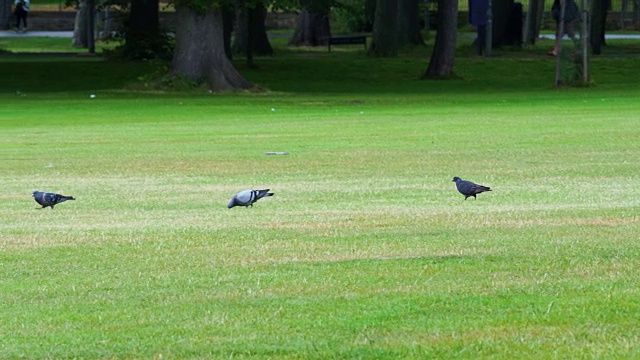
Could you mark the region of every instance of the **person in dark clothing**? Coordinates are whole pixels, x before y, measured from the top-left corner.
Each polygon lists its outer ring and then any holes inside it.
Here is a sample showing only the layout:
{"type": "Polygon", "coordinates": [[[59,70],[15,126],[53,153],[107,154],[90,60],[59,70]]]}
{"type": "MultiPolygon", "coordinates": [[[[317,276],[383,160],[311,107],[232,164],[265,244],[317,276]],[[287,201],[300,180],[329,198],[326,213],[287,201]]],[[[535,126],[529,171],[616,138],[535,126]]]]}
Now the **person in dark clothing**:
{"type": "Polygon", "coordinates": [[[489,0],[469,0],[469,23],[476,27],[477,37],[475,42],[478,56],[481,56],[485,50],[486,39],[487,17],[487,13],[489,6],[489,0]]]}
{"type": "Polygon", "coordinates": [[[21,19],[23,24],[23,31],[27,31],[27,16],[29,12],[30,0],[15,0],[15,9],[14,13],[16,18],[16,31],[20,31],[20,25],[21,19]]]}
{"type": "Polygon", "coordinates": [[[557,56],[559,47],[559,43],[565,34],[569,36],[575,43],[576,39],[574,25],[575,21],[579,16],[579,10],[575,1],[576,0],[554,0],[552,7],[552,16],[556,23],[556,35],[554,49],[547,53],[552,56],[557,56]],[[560,31],[560,20],[563,3],[563,1],[566,1],[562,34],[560,31]]]}

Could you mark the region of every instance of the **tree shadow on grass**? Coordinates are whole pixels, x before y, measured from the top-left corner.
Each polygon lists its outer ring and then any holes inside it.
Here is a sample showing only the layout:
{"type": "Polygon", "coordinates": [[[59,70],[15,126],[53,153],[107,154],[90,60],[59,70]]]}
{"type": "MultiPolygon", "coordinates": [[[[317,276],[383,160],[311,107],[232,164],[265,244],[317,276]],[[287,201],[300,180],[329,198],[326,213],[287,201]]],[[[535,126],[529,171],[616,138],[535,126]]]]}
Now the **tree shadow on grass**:
{"type": "Polygon", "coordinates": [[[51,55],[43,56],[28,55],[30,56],[9,56],[0,58],[0,93],[47,93],[92,91],[110,89],[122,89],[154,70],[157,66],[147,62],[124,62],[106,61],[100,58],[74,55],[60,56],[51,55]]]}

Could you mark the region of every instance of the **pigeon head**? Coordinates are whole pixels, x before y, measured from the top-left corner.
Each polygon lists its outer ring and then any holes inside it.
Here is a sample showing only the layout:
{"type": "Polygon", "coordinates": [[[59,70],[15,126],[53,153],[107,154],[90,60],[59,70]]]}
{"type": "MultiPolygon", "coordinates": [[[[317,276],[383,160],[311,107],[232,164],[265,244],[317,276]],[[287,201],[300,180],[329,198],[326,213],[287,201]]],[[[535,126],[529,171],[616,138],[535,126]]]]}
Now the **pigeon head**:
{"type": "Polygon", "coordinates": [[[452,182],[456,182],[462,180],[460,178],[456,176],[456,177],[453,178],[452,182]]]}
{"type": "Polygon", "coordinates": [[[229,202],[227,206],[228,206],[229,209],[232,208],[237,205],[235,196],[234,198],[232,198],[230,202],[229,202]]]}

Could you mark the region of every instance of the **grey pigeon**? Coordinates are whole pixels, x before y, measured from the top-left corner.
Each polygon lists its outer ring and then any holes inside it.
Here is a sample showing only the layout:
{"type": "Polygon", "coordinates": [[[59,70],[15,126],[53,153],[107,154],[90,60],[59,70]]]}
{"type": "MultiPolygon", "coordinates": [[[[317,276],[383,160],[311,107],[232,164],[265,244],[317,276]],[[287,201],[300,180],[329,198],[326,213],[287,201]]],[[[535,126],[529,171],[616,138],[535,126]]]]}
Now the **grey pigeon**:
{"type": "Polygon", "coordinates": [[[453,178],[452,182],[455,182],[458,191],[465,196],[465,201],[469,197],[473,196],[476,200],[476,195],[487,191],[491,191],[490,188],[482,185],[476,184],[470,181],[463,180],[456,176],[453,178]]]}
{"type": "Polygon", "coordinates": [[[262,190],[245,190],[240,192],[233,196],[228,204],[228,208],[232,208],[235,206],[246,206],[244,207],[252,206],[255,202],[264,197],[272,196],[275,194],[268,191],[271,189],[264,189],[262,190]]]}
{"type": "Polygon", "coordinates": [[[42,209],[50,206],[52,210],[56,204],[64,202],[68,200],[75,200],[75,198],[71,196],[66,196],[54,193],[46,192],[34,191],[32,196],[38,204],[42,205],[42,209]]]}

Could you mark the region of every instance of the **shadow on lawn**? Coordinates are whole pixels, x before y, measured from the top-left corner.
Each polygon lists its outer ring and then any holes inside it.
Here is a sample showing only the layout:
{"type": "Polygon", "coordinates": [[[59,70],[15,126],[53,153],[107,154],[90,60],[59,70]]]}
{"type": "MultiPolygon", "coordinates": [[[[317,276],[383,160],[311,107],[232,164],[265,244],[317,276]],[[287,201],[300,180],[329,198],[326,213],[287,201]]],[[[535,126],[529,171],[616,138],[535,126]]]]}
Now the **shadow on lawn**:
{"type": "Polygon", "coordinates": [[[146,62],[114,62],[92,57],[73,55],[54,55],[48,54],[44,56],[6,56],[0,59],[0,92],[7,93],[45,93],[87,91],[110,89],[122,89],[140,77],[153,72],[156,66],[146,62]]]}

